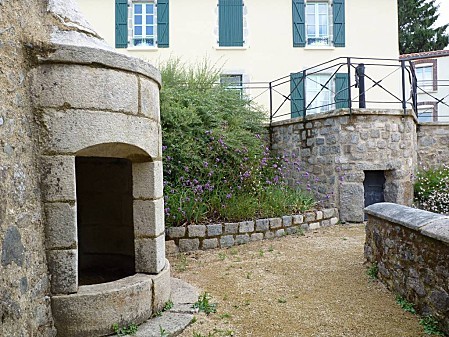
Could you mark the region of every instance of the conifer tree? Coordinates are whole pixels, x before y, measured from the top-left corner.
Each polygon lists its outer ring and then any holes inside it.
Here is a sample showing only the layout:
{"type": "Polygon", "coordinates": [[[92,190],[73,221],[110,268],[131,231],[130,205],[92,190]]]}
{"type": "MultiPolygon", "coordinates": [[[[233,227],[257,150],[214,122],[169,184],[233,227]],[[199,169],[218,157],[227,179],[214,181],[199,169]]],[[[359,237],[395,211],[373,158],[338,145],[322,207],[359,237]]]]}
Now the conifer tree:
{"type": "Polygon", "coordinates": [[[433,27],[439,16],[438,9],[439,6],[435,0],[398,0],[399,24],[399,45],[400,53],[404,54],[431,51],[444,49],[449,43],[449,37],[446,33],[449,23],[439,27],[433,27]]]}

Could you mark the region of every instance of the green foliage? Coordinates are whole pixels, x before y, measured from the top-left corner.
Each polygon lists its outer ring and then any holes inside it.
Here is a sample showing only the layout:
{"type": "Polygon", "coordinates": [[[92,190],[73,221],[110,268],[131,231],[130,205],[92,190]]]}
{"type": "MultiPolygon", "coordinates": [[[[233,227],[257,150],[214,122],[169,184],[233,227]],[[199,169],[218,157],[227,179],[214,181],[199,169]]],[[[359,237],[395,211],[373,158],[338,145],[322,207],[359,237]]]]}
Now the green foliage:
{"type": "Polygon", "coordinates": [[[314,199],[298,188],[290,188],[286,186],[284,177],[287,166],[292,161],[288,158],[272,156],[264,140],[267,136],[264,124],[266,115],[238,92],[218,85],[220,71],[204,62],[195,68],[187,68],[177,60],[172,60],[161,66],[163,85],[161,92],[161,119],[163,134],[163,145],[166,226],[173,226],[212,221],[237,221],[262,217],[269,217],[295,213],[309,208],[314,205],[314,199]]]}
{"type": "Polygon", "coordinates": [[[164,328],[163,329],[161,325],[159,325],[160,333],[160,337],[165,337],[169,336],[169,334],[164,328]]]}
{"type": "Polygon", "coordinates": [[[419,324],[423,326],[425,334],[430,335],[440,336],[444,336],[444,333],[439,330],[438,326],[438,322],[433,316],[429,315],[430,316],[424,316],[424,317],[420,319],[419,324]]]}
{"type": "Polygon", "coordinates": [[[115,323],[115,324],[112,325],[112,328],[115,334],[116,334],[119,336],[134,335],[136,334],[138,330],[138,326],[135,324],[131,324],[127,326],[120,327],[119,325],[115,323]]]}
{"type": "Polygon", "coordinates": [[[211,298],[211,297],[206,291],[205,293],[199,296],[198,301],[194,303],[193,308],[198,308],[198,310],[204,312],[208,315],[211,313],[215,313],[216,311],[216,304],[210,302],[211,298]]]}
{"type": "Polygon", "coordinates": [[[399,40],[400,54],[404,54],[438,50],[444,49],[449,43],[449,37],[445,32],[448,26],[447,24],[440,27],[433,27],[439,16],[438,11],[439,6],[436,0],[398,0],[399,28],[399,40]]]}
{"type": "Polygon", "coordinates": [[[164,305],[163,309],[162,309],[164,312],[169,310],[173,308],[174,304],[172,300],[168,300],[164,305]]]}
{"type": "Polygon", "coordinates": [[[414,187],[415,197],[415,202],[421,209],[443,214],[449,214],[449,165],[444,164],[437,168],[433,168],[421,170],[417,175],[414,187]]]}
{"type": "Polygon", "coordinates": [[[376,280],[378,277],[378,265],[375,263],[373,263],[367,270],[366,272],[370,279],[372,280],[376,280]]]}
{"type": "Polygon", "coordinates": [[[396,295],[396,303],[400,305],[401,308],[405,311],[409,312],[413,314],[416,314],[416,311],[413,303],[409,302],[405,299],[402,297],[398,295],[397,297],[396,295]]]}

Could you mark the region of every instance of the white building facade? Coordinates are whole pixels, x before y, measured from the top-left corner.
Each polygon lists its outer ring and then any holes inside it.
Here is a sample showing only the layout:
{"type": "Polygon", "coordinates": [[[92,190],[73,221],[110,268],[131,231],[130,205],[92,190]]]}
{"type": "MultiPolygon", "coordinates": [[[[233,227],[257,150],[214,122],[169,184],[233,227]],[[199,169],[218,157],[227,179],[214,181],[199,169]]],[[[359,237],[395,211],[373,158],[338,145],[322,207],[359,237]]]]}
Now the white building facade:
{"type": "MultiPolygon", "coordinates": [[[[111,45],[116,47],[118,51],[145,59],[156,65],[170,58],[178,58],[187,63],[194,63],[206,59],[222,68],[222,82],[229,83],[234,87],[246,88],[243,92],[251,97],[258,96],[257,101],[268,109],[269,94],[261,88],[265,86],[260,84],[256,90],[246,83],[266,83],[335,58],[352,56],[361,57],[397,59],[399,55],[398,46],[397,1],[393,0],[234,0],[77,0],[82,11],[99,34],[111,45]]],[[[307,85],[307,96],[313,96],[317,89],[313,84],[328,80],[318,76],[307,85]]],[[[345,83],[343,78],[336,78],[331,81],[329,89],[345,83]]],[[[323,92],[320,98],[326,101],[333,100],[332,94],[323,92]]],[[[276,106],[283,100],[280,96],[273,99],[276,106]]],[[[293,105],[290,113],[295,114],[293,105]]]]}

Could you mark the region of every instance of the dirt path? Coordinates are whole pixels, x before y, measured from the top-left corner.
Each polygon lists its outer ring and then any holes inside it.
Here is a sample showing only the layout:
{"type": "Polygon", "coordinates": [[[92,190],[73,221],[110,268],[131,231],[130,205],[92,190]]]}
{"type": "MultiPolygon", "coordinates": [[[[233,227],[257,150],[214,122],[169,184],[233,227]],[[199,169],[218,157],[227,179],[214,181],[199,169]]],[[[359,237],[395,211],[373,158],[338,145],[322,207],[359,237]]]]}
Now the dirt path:
{"type": "Polygon", "coordinates": [[[202,336],[268,336],[335,337],[339,336],[358,337],[366,336],[385,337],[415,337],[424,336],[417,317],[403,311],[395,302],[395,297],[381,285],[368,279],[364,263],[363,248],[365,234],[363,225],[326,228],[309,233],[304,236],[291,236],[273,240],[253,243],[229,249],[223,249],[170,257],[174,276],[181,278],[209,293],[218,305],[217,313],[207,316],[203,314],[197,315],[198,320],[180,335],[183,337],[202,336]]]}

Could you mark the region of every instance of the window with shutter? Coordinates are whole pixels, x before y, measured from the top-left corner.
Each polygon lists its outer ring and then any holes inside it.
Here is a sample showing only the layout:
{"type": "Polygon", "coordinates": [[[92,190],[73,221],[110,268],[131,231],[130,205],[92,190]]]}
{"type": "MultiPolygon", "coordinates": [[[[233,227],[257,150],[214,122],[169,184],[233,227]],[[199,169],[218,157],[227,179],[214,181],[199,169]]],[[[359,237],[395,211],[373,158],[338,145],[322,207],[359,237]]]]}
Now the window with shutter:
{"type": "Polygon", "coordinates": [[[292,0],[293,28],[293,47],[318,46],[326,46],[345,47],[345,0],[292,0]]]}
{"type": "Polygon", "coordinates": [[[290,90],[291,94],[290,98],[291,104],[291,118],[301,117],[305,115],[305,89],[303,77],[303,73],[302,72],[298,73],[290,73],[290,90]]]}
{"type": "Polygon", "coordinates": [[[218,8],[219,34],[219,47],[240,47],[244,45],[243,34],[243,0],[219,0],[218,4],[218,8]]]}
{"type": "Polygon", "coordinates": [[[148,1],[138,0],[140,1],[119,0],[115,0],[116,38],[116,48],[139,47],[137,48],[148,47],[152,48],[156,47],[165,48],[169,47],[169,0],[148,1]]]}

